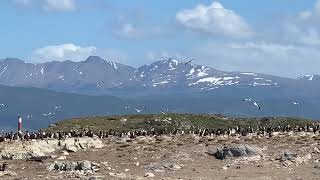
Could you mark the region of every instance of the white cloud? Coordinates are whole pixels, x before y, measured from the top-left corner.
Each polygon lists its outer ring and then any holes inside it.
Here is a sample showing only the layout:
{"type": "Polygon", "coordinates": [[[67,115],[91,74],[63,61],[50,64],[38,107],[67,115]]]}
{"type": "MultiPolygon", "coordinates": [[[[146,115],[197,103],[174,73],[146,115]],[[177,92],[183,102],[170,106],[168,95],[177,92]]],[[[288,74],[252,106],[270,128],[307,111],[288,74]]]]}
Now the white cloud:
{"type": "Polygon", "coordinates": [[[293,42],[308,45],[320,45],[320,25],[319,21],[320,15],[320,0],[318,0],[315,4],[313,8],[310,10],[308,10],[297,13],[297,15],[291,18],[286,22],[284,23],[285,35],[286,39],[293,42]]]}
{"type": "Polygon", "coordinates": [[[186,9],[181,11],[176,14],[177,21],[187,28],[197,31],[200,31],[212,34],[229,36],[238,38],[241,37],[247,37],[252,35],[253,33],[250,27],[242,17],[237,14],[232,10],[226,9],[218,2],[214,2],[208,6],[200,4],[193,9],[186,9]]]}
{"type": "Polygon", "coordinates": [[[319,67],[320,65],[320,51],[314,47],[308,47],[296,45],[279,44],[262,42],[249,42],[243,43],[237,42],[239,43],[210,43],[203,47],[194,50],[193,55],[203,63],[221,70],[240,71],[250,71],[263,73],[283,76],[290,77],[297,77],[305,74],[316,73],[320,73],[319,67]]]}
{"type": "Polygon", "coordinates": [[[76,7],[75,0],[44,0],[43,9],[49,11],[72,11],[76,9],[76,7]]]}
{"type": "Polygon", "coordinates": [[[78,62],[78,61],[82,61],[88,58],[89,56],[94,55],[100,56],[108,60],[113,60],[118,62],[122,62],[126,61],[127,57],[126,54],[125,54],[120,51],[109,49],[99,49],[93,46],[82,47],[71,43],[67,44],[65,44],[54,46],[48,46],[37,49],[33,52],[31,58],[30,58],[32,62],[36,62],[38,63],[52,61],[61,61],[70,60],[78,62]]]}

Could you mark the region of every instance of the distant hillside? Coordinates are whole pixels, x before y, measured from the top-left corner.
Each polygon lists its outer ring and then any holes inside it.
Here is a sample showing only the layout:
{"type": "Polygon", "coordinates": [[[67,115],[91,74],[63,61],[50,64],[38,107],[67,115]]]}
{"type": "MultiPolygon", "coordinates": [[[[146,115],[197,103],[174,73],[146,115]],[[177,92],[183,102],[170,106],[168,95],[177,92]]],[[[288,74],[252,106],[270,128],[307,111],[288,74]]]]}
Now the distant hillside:
{"type": "Polygon", "coordinates": [[[161,129],[166,128],[168,131],[176,129],[187,130],[194,128],[213,128],[211,129],[234,127],[238,126],[241,127],[249,127],[247,126],[256,127],[260,126],[269,127],[274,127],[290,125],[292,127],[297,125],[302,126],[311,124],[315,121],[305,120],[307,119],[291,118],[282,117],[276,118],[269,117],[253,118],[228,118],[218,115],[207,115],[185,114],[150,114],[148,115],[135,115],[113,116],[78,118],[71,119],[58,122],[56,127],[50,127],[45,130],[57,132],[56,131],[62,130],[60,131],[80,130],[89,129],[94,131],[98,131],[103,130],[103,131],[116,130],[120,132],[125,131],[123,132],[134,130],[144,129],[147,130],[153,128],[157,129],[161,129]]]}

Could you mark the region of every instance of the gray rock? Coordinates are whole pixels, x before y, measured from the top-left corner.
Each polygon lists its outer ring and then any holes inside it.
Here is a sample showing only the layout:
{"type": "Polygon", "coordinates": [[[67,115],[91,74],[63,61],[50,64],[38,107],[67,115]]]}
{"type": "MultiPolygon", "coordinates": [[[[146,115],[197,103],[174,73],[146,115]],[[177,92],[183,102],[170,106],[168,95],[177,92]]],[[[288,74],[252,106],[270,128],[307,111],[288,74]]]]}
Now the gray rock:
{"type": "Polygon", "coordinates": [[[93,163],[89,161],[85,160],[83,161],[73,161],[75,162],[70,161],[66,161],[54,162],[53,164],[49,165],[47,169],[50,171],[54,170],[61,171],[76,171],[90,173],[88,172],[93,172],[92,169],[95,172],[99,170],[99,167],[97,163],[93,163]],[[95,165],[92,165],[93,164],[95,165]]]}
{"type": "Polygon", "coordinates": [[[69,162],[65,164],[65,171],[72,171],[76,169],[77,165],[77,163],[75,162],[69,162]]]}
{"type": "Polygon", "coordinates": [[[298,156],[296,155],[298,154],[294,153],[287,151],[288,152],[284,152],[283,155],[282,153],[278,159],[279,160],[282,162],[285,161],[292,161],[296,160],[298,156]]]}
{"type": "Polygon", "coordinates": [[[249,145],[245,144],[234,144],[236,145],[226,146],[217,150],[214,154],[214,156],[218,159],[224,159],[228,157],[245,157],[257,155],[259,152],[258,148],[257,147],[253,147],[249,145]]]}
{"type": "Polygon", "coordinates": [[[92,166],[91,162],[86,160],[82,161],[81,161],[78,167],[81,169],[79,170],[83,170],[86,171],[91,170],[92,166]]]}

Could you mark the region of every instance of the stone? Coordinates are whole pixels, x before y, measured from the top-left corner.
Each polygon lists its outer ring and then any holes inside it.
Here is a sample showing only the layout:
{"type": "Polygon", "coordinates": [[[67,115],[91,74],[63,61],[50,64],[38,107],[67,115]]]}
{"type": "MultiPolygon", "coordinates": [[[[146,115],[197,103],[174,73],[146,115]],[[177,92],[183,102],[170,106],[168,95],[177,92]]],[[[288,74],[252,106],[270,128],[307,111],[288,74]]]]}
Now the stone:
{"type": "Polygon", "coordinates": [[[149,172],[145,173],[144,177],[148,177],[151,178],[155,176],[153,173],[149,172]]]}
{"type": "Polygon", "coordinates": [[[282,162],[285,161],[292,161],[296,160],[297,156],[297,154],[296,153],[292,153],[292,152],[287,151],[283,153],[283,155],[282,153],[278,159],[279,160],[282,162]]]}
{"type": "Polygon", "coordinates": [[[62,152],[61,150],[61,155],[66,156],[70,155],[69,154],[67,151],[63,150],[62,152]]]}
{"type": "Polygon", "coordinates": [[[95,162],[91,162],[91,165],[94,167],[101,167],[101,165],[100,164],[95,162]]]}
{"type": "Polygon", "coordinates": [[[63,148],[69,152],[77,152],[78,151],[77,147],[73,146],[69,146],[67,145],[63,148]]]}
{"type": "Polygon", "coordinates": [[[61,160],[65,160],[66,158],[66,156],[60,156],[56,159],[61,160]]]}
{"type": "Polygon", "coordinates": [[[55,155],[50,155],[50,158],[53,159],[57,158],[59,156],[55,155]]]}
{"type": "Polygon", "coordinates": [[[91,170],[91,168],[92,166],[90,161],[84,160],[85,161],[81,161],[79,165],[79,167],[80,169],[85,171],[90,170],[91,170]]]}
{"type": "Polygon", "coordinates": [[[161,141],[171,141],[172,139],[173,138],[167,135],[159,135],[161,136],[157,136],[156,139],[156,140],[161,141]]]}
{"type": "Polygon", "coordinates": [[[113,173],[115,172],[109,172],[109,175],[113,177],[122,178],[126,178],[126,175],[123,173],[117,172],[113,173]]]}
{"type": "Polygon", "coordinates": [[[214,154],[214,156],[218,159],[224,159],[230,157],[245,157],[254,156],[260,153],[261,150],[259,148],[255,147],[245,144],[234,144],[236,145],[226,146],[217,150],[214,154]]]}
{"type": "Polygon", "coordinates": [[[54,170],[61,171],[74,171],[86,173],[92,173],[100,170],[99,169],[98,163],[93,163],[89,161],[85,160],[83,161],[56,161],[52,164],[47,167],[48,170],[50,171],[54,170]]]}
{"type": "Polygon", "coordinates": [[[172,163],[173,164],[165,165],[163,166],[166,168],[174,171],[177,170],[178,170],[182,168],[180,165],[172,163]]]}
{"type": "Polygon", "coordinates": [[[0,158],[5,159],[12,160],[16,159],[25,160],[31,158],[29,157],[34,157],[47,156],[54,153],[55,151],[63,149],[70,152],[76,152],[80,148],[84,150],[91,148],[100,148],[104,147],[104,143],[100,139],[96,138],[82,137],[84,138],[68,138],[64,140],[58,140],[54,139],[50,140],[43,140],[21,141],[15,141],[9,144],[11,146],[4,146],[0,153],[0,158]]]}
{"type": "Polygon", "coordinates": [[[224,166],[220,169],[225,170],[229,169],[227,168],[229,167],[224,166]]]}

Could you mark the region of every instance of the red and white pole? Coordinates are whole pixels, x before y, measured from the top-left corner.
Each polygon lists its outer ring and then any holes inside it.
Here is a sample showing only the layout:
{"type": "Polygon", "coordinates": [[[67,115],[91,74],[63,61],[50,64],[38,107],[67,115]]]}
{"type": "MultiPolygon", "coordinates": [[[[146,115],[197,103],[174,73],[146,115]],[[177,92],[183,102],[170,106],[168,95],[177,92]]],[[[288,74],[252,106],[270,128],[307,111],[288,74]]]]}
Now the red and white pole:
{"type": "Polygon", "coordinates": [[[18,133],[22,133],[22,119],[20,116],[18,119],[18,133]]]}

